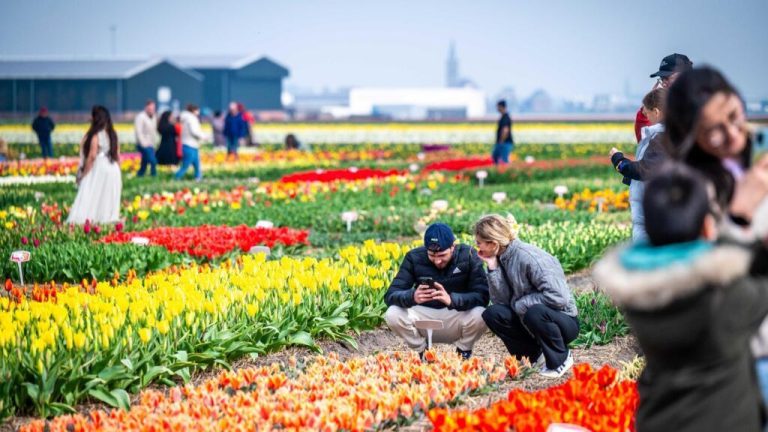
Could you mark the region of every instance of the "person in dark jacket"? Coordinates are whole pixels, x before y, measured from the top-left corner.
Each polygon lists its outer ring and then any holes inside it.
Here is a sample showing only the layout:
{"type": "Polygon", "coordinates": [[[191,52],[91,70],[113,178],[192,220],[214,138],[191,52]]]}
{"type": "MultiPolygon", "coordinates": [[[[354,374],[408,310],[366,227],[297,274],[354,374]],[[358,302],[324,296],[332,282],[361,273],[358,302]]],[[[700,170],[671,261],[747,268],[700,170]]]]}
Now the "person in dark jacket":
{"type": "MultiPolygon", "coordinates": [[[[663,88],[668,89],[675,81],[679,74],[692,68],[693,64],[686,55],[676,53],[663,57],[658,71],[650,75],[651,78],[658,78],[652,89],[663,88]]],[[[641,106],[636,115],[634,129],[637,141],[640,142],[642,138],[641,129],[652,124],[641,106]]]]}
{"type": "Polygon", "coordinates": [[[238,156],[238,150],[241,140],[247,135],[247,124],[242,114],[238,109],[238,104],[234,102],[230,102],[229,111],[224,120],[224,125],[223,134],[226,138],[227,142],[227,148],[228,158],[231,154],[236,160],[238,156]]]}
{"type": "MultiPolygon", "coordinates": [[[[637,432],[672,431],[760,431],[765,418],[752,355],[749,349],[749,340],[768,313],[768,277],[751,275],[750,266],[754,255],[742,245],[717,243],[716,207],[708,190],[707,180],[690,168],[680,164],[663,167],[661,172],[647,183],[643,205],[650,244],[634,244],[610,252],[595,266],[594,275],[597,282],[622,310],[645,355],[646,366],[637,382],[640,400],[636,416],[637,432]]],[[[765,200],[766,194],[753,191],[737,198],[744,201],[765,200]]],[[[765,252],[767,239],[764,234],[761,246],[765,252]]]]}
{"type": "Polygon", "coordinates": [[[566,373],[573,366],[573,357],[567,345],[579,335],[578,312],[573,295],[567,284],[564,272],[557,258],[537,247],[517,239],[517,224],[512,216],[504,217],[494,214],[482,217],[473,229],[479,251],[478,256],[489,265],[487,276],[492,304],[483,314],[483,319],[490,330],[502,339],[509,353],[518,357],[527,357],[536,367],[540,367],[539,373],[545,377],[556,378],[566,373]]]}
{"type": "Polygon", "coordinates": [[[465,359],[470,357],[475,343],[487,329],[481,316],[489,299],[488,287],[482,263],[474,249],[464,244],[454,245],[455,237],[449,226],[436,222],[425,231],[424,246],[413,249],[407,253],[397,274],[385,295],[385,302],[388,308],[384,317],[390,329],[404,340],[410,348],[423,353],[427,346],[426,334],[414,327],[414,321],[426,319],[443,321],[444,329],[434,331],[433,340],[438,343],[452,343],[456,345],[457,351],[465,359]],[[428,283],[424,278],[432,278],[428,283]]]}
{"type": "Polygon", "coordinates": [[[42,153],[42,157],[46,159],[53,156],[53,150],[51,136],[52,132],[55,128],[55,124],[48,114],[48,111],[46,107],[42,107],[39,111],[38,116],[33,121],[31,126],[38,138],[42,153]]]}
{"type": "Polygon", "coordinates": [[[171,111],[164,111],[158,121],[157,130],[161,137],[161,141],[156,155],[157,163],[161,165],[177,165],[180,159],[177,150],[177,138],[178,136],[175,125],[173,121],[171,111]]]}
{"type": "MultiPolygon", "coordinates": [[[[714,187],[715,200],[722,215],[718,229],[721,238],[747,245],[752,245],[756,241],[750,222],[740,215],[745,211],[734,208],[733,203],[738,190],[768,175],[767,156],[753,164],[752,132],[747,119],[744,99],[733,84],[719,70],[705,66],[684,72],[670,88],[667,106],[667,143],[670,153],[679,160],[703,175],[714,187]]],[[[757,358],[758,376],[762,385],[764,398],[768,401],[768,320],[766,320],[752,342],[753,355],[757,358]]]]}

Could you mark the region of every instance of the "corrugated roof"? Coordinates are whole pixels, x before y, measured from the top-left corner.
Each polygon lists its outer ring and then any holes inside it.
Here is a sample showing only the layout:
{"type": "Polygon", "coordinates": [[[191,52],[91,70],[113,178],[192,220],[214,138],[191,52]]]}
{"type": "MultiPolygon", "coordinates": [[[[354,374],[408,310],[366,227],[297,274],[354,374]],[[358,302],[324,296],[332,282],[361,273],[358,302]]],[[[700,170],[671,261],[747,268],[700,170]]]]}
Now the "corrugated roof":
{"type": "MultiPolygon", "coordinates": [[[[0,58],[0,79],[127,79],[168,60],[160,59],[108,59],[104,60],[92,59],[8,59],[0,58]]],[[[175,64],[167,62],[197,79],[202,80],[201,76],[196,72],[184,69],[175,64]]]]}
{"type": "Polygon", "coordinates": [[[200,56],[188,55],[186,56],[173,56],[169,58],[174,62],[184,68],[199,69],[219,69],[236,70],[260,61],[267,62],[278,68],[281,74],[288,76],[288,70],[281,65],[265,56],[257,55],[226,55],[200,56]]]}
{"type": "Polygon", "coordinates": [[[0,59],[0,78],[13,79],[50,79],[54,78],[63,79],[107,79],[128,78],[158,63],[158,60],[50,60],[43,59],[39,60],[12,60],[0,59]]]}
{"type": "Polygon", "coordinates": [[[239,65],[245,56],[240,55],[222,55],[204,56],[187,55],[183,56],[174,56],[170,57],[173,62],[184,68],[213,69],[232,69],[239,68],[235,65],[239,65]]]}

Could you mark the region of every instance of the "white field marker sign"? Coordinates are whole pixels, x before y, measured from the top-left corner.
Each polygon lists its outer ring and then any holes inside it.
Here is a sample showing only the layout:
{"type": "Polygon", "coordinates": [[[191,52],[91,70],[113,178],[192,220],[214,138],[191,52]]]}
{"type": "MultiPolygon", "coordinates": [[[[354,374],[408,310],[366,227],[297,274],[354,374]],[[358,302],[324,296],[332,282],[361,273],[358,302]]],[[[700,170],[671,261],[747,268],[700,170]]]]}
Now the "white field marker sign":
{"type": "Polygon", "coordinates": [[[415,320],[413,323],[415,328],[422,330],[426,330],[427,336],[427,349],[432,349],[432,336],[434,330],[440,330],[444,328],[444,322],[440,320],[422,319],[420,320],[415,320]]]}
{"type": "Polygon", "coordinates": [[[274,223],[268,220],[259,220],[256,225],[256,228],[263,228],[270,229],[274,227],[274,223]]]}
{"type": "Polygon", "coordinates": [[[131,242],[136,245],[143,246],[144,246],[148,245],[150,241],[148,238],[144,237],[137,236],[131,238],[131,242]]]}
{"type": "Polygon", "coordinates": [[[23,287],[25,285],[24,283],[22,265],[23,262],[28,262],[31,258],[31,252],[22,250],[16,250],[18,251],[13,251],[10,257],[10,260],[17,263],[20,277],[20,281],[23,287]]]}
{"type": "Polygon", "coordinates": [[[506,192],[494,192],[492,195],[492,200],[499,204],[506,200],[507,196],[506,192]]]}
{"type": "Polygon", "coordinates": [[[346,211],[341,214],[342,222],[343,220],[346,224],[347,230],[349,232],[351,231],[352,223],[358,219],[358,213],[355,211],[346,211]]]}
{"type": "Polygon", "coordinates": [[[431,209],[440,212],[440,211],[444,211],[448,209],[449,204],[447,200],[434,200],[431,205],[431,209]]]}
{"type": "Polygon", "coordinates": [[[567,186],[563,185],[559,185],[555,186],[554,191],[558,196],[558,197],[562,199],[564,194],[568,193],[568,189],[567,186]]]}
{"type": "Polygon", "coordinates": [[[488,175],[488,172],[484,170],[480,170],[476,172],[476,177],[478,178],[480,187],[483,187],[484,183],[484,179],[486,179],[488,175]]]}

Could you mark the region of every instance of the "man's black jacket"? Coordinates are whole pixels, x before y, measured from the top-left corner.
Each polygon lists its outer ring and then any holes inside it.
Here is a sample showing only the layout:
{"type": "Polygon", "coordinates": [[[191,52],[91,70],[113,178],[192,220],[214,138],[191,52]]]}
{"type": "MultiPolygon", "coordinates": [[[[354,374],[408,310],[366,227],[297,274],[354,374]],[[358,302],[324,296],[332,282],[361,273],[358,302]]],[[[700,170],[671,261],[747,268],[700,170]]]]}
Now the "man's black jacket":
{"type": "MultiPolygon", "coordinates": [[[[421,247],[413,249],[406,254],[398,272],[385,295],[385,303],[389,306],[399,306],[405,308],[416,306],[414,299],[414,292],[420,277],[431,277],[437,282],[443,285],[451,298],[451,304],[448,308],[462,311],[469,310],[477,306],[487,307],[489,299],[489,291],[485,271],[476,251],[468,245],[460,244],[455,247],[450,263],[442,270],[437,268],[428,258],[426,247],[421,247]]],[[[438,309],[447,307],[437,300],[420,304],[424,306],[438,309]]]]}

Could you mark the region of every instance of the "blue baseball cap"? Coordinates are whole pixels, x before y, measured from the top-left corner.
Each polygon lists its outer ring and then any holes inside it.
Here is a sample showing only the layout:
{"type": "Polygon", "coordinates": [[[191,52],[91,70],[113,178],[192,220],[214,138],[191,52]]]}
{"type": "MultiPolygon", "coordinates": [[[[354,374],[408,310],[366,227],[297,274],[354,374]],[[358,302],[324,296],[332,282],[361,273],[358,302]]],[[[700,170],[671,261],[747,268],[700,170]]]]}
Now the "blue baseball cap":
{"type": "Polygon", "coordinates": [[[424,239],[424,246],[430,251],[439,252],[450,248],[455,243],[455,237],[450,227],[443,223],[434,223],[427,228],[424,239]]]}

